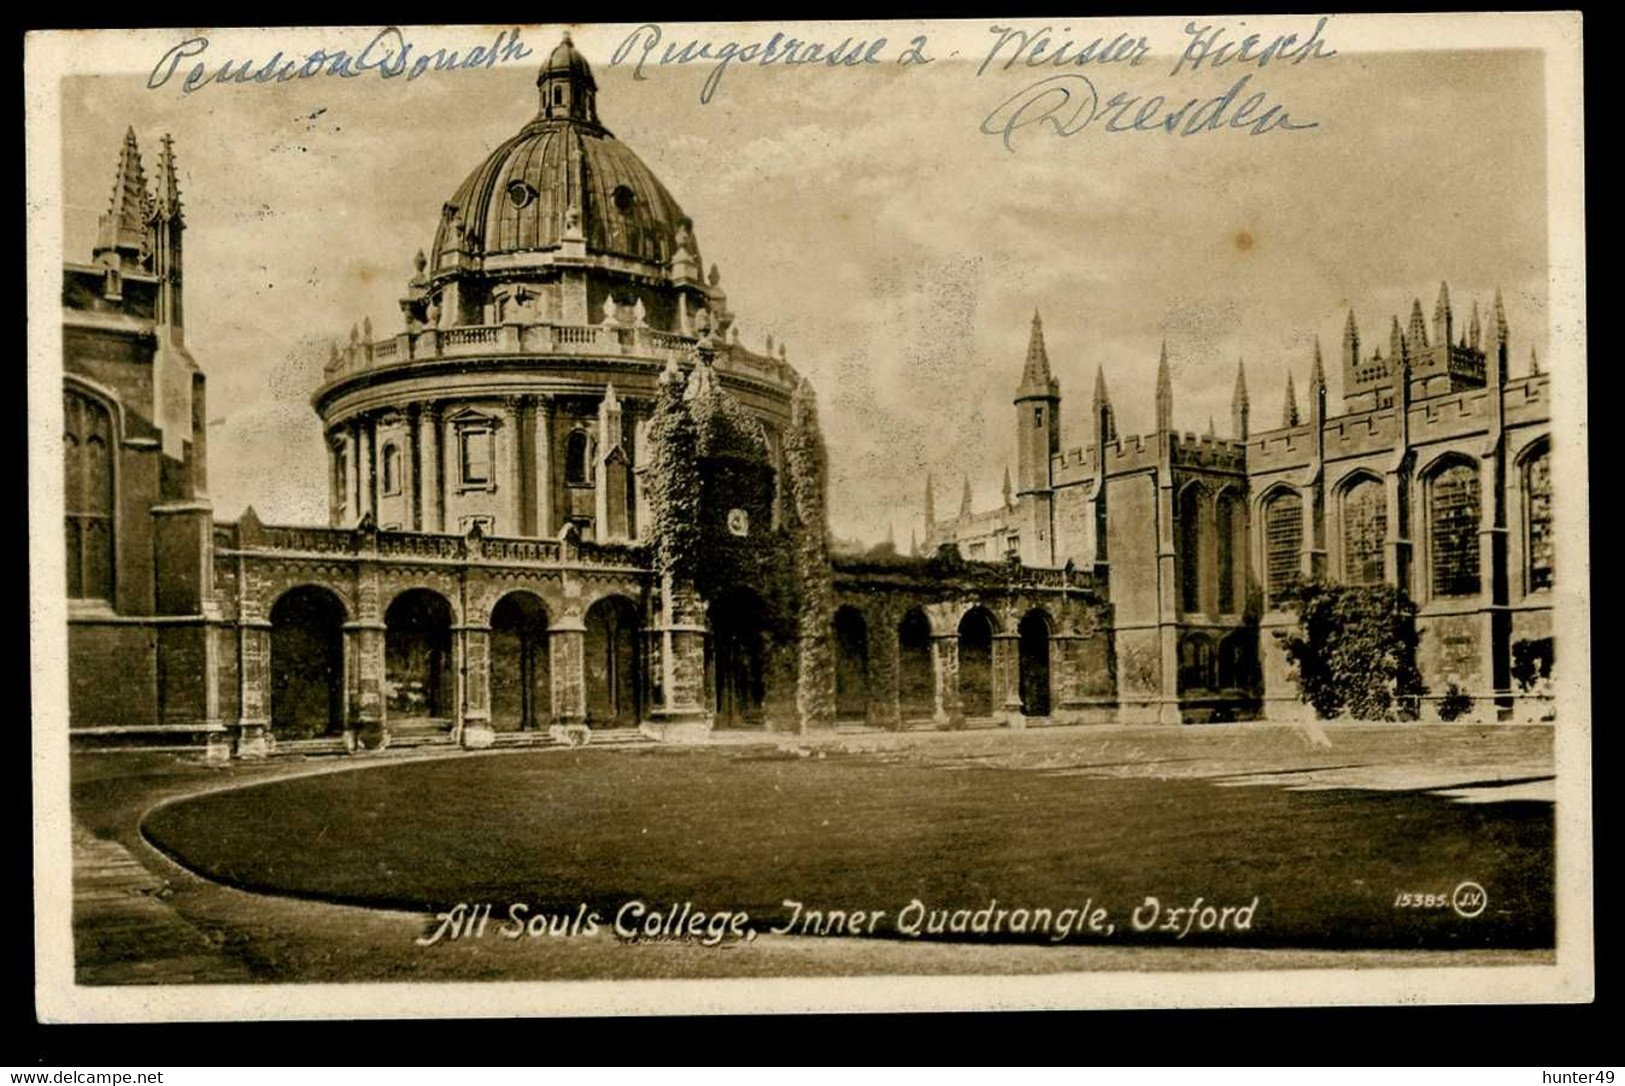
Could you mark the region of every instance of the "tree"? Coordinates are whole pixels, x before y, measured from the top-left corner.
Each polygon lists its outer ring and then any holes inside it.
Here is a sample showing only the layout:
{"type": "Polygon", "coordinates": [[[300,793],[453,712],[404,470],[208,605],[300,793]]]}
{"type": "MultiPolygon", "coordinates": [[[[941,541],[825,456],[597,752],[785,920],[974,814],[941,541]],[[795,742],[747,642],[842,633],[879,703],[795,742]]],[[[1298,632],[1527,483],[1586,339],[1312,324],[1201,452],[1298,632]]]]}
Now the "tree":
{"type": "Polygon", "coordinates": [[[827,491],[827,454],[818,421],[815,394],[809,381],[803,378],[792,396],[790,426],[785,438],[785,460],[794,542],[795,571],[799,589],[797,710],[802,731],[831,723],[835,712],[835,662],[831,635],[834,589],[829,553],[826,507],[827,491]]]}
{"type": "Polygon", "coordinates": [[[1387,585],[1343,585],[1314,581],[1296,587],[1284,598],[1283,605],[1297,613],[1297,627],[1276,633],[1283,640],[1288,658],[1295,666],[1295,678],[1301,699],[1311,704],[1321,718],[1334,718],[1346,712],[1359,720],[1414,719],[1418,697],[1426,691],[1416,662],[1419,633],[1415,623],[1416,607],[1400,589],[1387,585]]]}

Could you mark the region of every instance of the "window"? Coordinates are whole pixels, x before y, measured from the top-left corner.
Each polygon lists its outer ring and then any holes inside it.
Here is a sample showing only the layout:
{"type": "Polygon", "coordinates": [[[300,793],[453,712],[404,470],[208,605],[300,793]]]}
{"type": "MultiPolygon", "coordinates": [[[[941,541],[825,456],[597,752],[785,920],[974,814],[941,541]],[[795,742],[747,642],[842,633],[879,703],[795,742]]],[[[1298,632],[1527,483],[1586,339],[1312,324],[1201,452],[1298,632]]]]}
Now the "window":
{"type": "Polygon", "coordinates": [[[588,461],[588,436],[584,430],[576,429],[567,437],[565,462],[566,466],[566,482],[570,485],[584,486],[589,484],[588,461]]]}
{"type": "Polygon", "coordinates": [[[400,454],[399,447],[392,442],[384,446],[382,455],[383,481],[383,489],[385,494],[392,495],[401,493],[400,454]]]}
{"type": "Polygon", "coordinates": [[[464,429],[460,434],[461,479],[464,485],[489,485],[492,474],[492,433],[487,429],[464,429]]]}
{"type": "Polygon", "coordinates": [[[82,395],[67,392],[64,399],[64,437],[66,562],[69,599],[113,599],[113,516],[112,419],[105,407],[82,395]]]}
{"type": "Polygon", "coordinates": [[[348,505],[349,473],[347,451],[341,443],[334,447],[334,466],[335,488],[337,495],[337,501],[340,506],[348,505]]]}
{"type": "Polygon", "coordinates": [[[618,212],[624,215],[631,211],[635,201],[634,194],[630,188],[624,184],[618,186],[613,190],[612,199],[615,207],[618,212]]]}
{"type": "Polygon", "coordinates": [[[1552,530],[1549,451],[1548,446],[1526,462],[1524,472],[1528,567],[1528,592],[1550,589],[1554,583],[1554,541],[1552,530]]]}
{"type": "Polygon", "coordinates": [[[1383,583],[1384,578],[1384,550],[1387,527],[1385,485],[1374,479],[1366,478],[1349,487],[1344,493],[1342,510],[1344,579],[1347,583],[1359,585],[1383,583]]]}
{"type": "Polygon", "coordinates": [[[1203,635],[1193,635],[1182,641],[1180,657],[1180,690],[1212,689],[1214,685],[1214,657],[1211,642],[1203,635]]]}
{"type": "Polygon", "coordinates": [[[1270,500],[1265,512],[1266,571],[1271,602],[1278,603],[1283,593],[1299,579],[1303,533],[1302,498],[1294,492],[1284,492],[1270,500]]]}
{"type": "Polygon", "coordinates": [[[968,549],[969,557],[973,560],[985,560],[987,547],[985,542],[970,543],[968,549]]]}
{"type": "Polygon", "coordinates": [[[1011,535],[1007,537],[1006,546],[1006,555],[1010,557],[1017,557],[1020,553],[1020,539],[1019,535],[1011,535]]]}
{"type": "Polygon", "coordinates": [[[1181,570],[1181,608],[1188,613],[1202,611],[1201,590],[1201,571],[1203,544],[1201,520],[1203,491],[1196,485],[1190,485],[1181,493],[1179,507],[1179,559],[1181,570]]]}
{"type": "Polygon", "coordinates": [[[1218,586],[1218,609],[1221,614],[1237,614],[1236,601],[1237,597],[1236,588],[1235,537],[1237,529],[1236,500],[1229,491],[1220,494],[1216,504],[1217,568],[1218,586]]]}
{"type": "Polygon", "coordinates": [[[1043,425],[1044,412],[1042,407],[1034,407],[1034,428],[1041,428],[1043,425]]]}
{"type": "Polygon", "coordinates": [[[552,88],[553,92],[553,105],[558,106],[563,104],[564,96],[564,91],[562,85],[556,85],[552,88]]]}
{"type": "Polygon", "coordinates": [[[1435,596],[1469,596],[1479,592],[1479,483],[1476,467],[1458,463],[1443,470],[1434,477],[1431,488],[1429,525],[1432,565],[1432,591],[1435,596]]]}

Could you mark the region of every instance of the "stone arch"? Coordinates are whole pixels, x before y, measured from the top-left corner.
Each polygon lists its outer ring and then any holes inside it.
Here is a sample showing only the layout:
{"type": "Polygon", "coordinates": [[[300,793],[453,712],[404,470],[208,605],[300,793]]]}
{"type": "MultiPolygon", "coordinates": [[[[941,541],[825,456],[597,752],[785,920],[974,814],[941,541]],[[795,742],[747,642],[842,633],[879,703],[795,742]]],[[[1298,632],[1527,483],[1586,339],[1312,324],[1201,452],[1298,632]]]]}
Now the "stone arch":
{"type": "Polygon", "coordinates": [[[387,616],[388,611],[403,597],[416,592],[425,592],[440,598],[450,610],[453,626],[462,622],[462,611],[458,601],[458,594],[452,584],[432,584],[419,580],[403,580],[397,584],[381,584],[379,592],[379,610],[387,616]]]}
{"type": "Polygon", "coordinates": [[[1212,507],[1210,490],[1202,480],[1191,480],[1177,491],[1175,500],[1177,540],[1176,553],[1177,557],[1180,610],[1191,613],[1204,612],[1206,552],[1210,544],[1207,516],[1212,507]]]}
{"type": "Polygon", "coordinates": [[[618,591],[600,595],[585,611],[584,661],[587,723],[594,727],[636,727],[642,715],[642,634],[639,608],[635,601],[618,591]]]}
{"type": "Polygon", "coordinates": [[[1220,689],[1252,689],[1257,685],[1258,663],[1258,630],[1252,626],[1230,631],[1220,642],[1217,660],[1217,684],[1220,689]]]}
{"type": "Polygon", "coordinates": [[[1226,484],[1219,487],[1214,496],[1215,575],[1218,612],[1222,615],[1241,614],[1246,608],[1246,503],[1240,487],[1233,484],[1226,484]]]}
{"type": "Polygon", "coordinates": [[[326,586],[303,582],[280,593],[269,609],[270,632],[269,636],[270,708],[272,734],[279,739],[295,740],[337,735],[344,729],[344,650],[343,627],[349,615],[343,598],[326,586]]]}
{"type": "Polygon", "coordinates": [[[832,617],[832,631],[835,653],[836,719],[866,719],[871,694],[869,680],[870,645],[867,615],[849,603],[836,608],[832,617]]]}
{"type": "Polygon", "coordinates": [[[532,588],[515,588],[502,595],[490,609],[490,695],[492,728],[498,732],[543,729],[551,719],[549,616],[545,600],[532,588]]]}
{"type": "Polygon", "coordinates": [[[1550,483],[1550,438],[1542,435],[1518,453],[1515,463],[1518,474],[1521,505],[1524,592],[1528,593],[1552,588],[1555,582],[1555,544],[1550,483]]]}
{"type": "Polygon", "coordinates": [[[1181,693],[1214,690],[1216,683],[1216,664],[1212,639],[1203,632],[1191,632],[1182,637],[1179,644],[1179,689],[1181,693]]]}
{"type": "Polygon", "coordinates": [[[932,659],[932,626],[926,610],[918,605],[907,609],[899,620],[897,630],[899,653],[899,708],[903,720],[932,718],[935,706],[934,671],[932,659]]]}
{"type": "Polygon", "coordinates": [[[1386,544],[1388,516],[1386,484],[1376,472],[1366,468],[1356,468],[1340,479],[1334,491],[1339,528],[1342,581],[1351,584],[1380,584],[1384,579],[1384,556],[1386,544]]]}
{"type": "Polygon", "coordinates": [[[1423,525],[1429,597],[1461,597],[1477,595],[1482,585],[1479,555],[1479,533],[1482,502],[1482,479],[1477,459],[1452,449],[1434,458],[1419,475],[1423,485],[1424,505],[1423,525]]]}
{"type": "Polygon", "coordinates": [[[1055,623],[1044,607],[1033,607],[1024,614],[1018,625],[1018,686],[1022,713],[1027,716],[1046,717],[1051,713],[1051,647],[1050,640],[1055,623]]]}
{"type": "Polygon", "coordinates": [[[1261,539],[1261,566],[1267,599],[1273,605],[1277,604],[1282,594],[1300,579],[1302,546],[1307,528],[1304,496],[1299,489],[1289,484],[1279,482],[1267,488],[1259,497],[1257,505],[1261,539]]]}
{"type": "Polygon", "coordinates": [[[451,601],[434,589],[411,586],[394,594],[384,612],[386,716],[393,733],[403,726],[417,725],[429,730],[442,729],[455,717],[456,683],[452,629],[457,617],[451,601]]]}
{"type": "Polygon", "coordinates": [[[958,652],[960,699],[965,716],[991,716],[996,708],[993,669],[993,641],[998,629],[997,617],[988,607],[978,604],[964,610],[958,625],[958,652]]]}

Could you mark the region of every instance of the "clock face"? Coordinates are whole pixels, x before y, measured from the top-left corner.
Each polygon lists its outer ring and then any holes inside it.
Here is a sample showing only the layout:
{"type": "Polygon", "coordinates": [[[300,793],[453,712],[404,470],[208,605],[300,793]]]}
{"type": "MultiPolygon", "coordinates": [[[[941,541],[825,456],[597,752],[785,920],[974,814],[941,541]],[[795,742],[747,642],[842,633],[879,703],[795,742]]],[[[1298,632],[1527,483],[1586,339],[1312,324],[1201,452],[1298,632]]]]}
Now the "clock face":
{"type": "Polygon", "coordinates": [[[743,537],[749,534],[749,517],[745,510],[740,508],[732,508],[727,515],[727,527],[732,534],[743,537]]]}

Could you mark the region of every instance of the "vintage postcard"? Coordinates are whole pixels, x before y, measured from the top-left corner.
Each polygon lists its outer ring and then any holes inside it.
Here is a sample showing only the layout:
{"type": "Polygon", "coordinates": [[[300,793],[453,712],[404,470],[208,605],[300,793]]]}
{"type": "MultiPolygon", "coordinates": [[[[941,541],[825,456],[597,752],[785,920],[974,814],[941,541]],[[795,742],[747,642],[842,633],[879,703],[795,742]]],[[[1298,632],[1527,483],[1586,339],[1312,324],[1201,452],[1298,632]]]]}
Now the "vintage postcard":
{"type": "Polygon", "coordinates": [[[35,33],[27,42],[30,441],[39,1016],[53,1022],[967,1008],[1573,1002],[1593,997],[1581,25],[1578,13],[1003,18],[954,21],[349,27],[35,33]]]}

